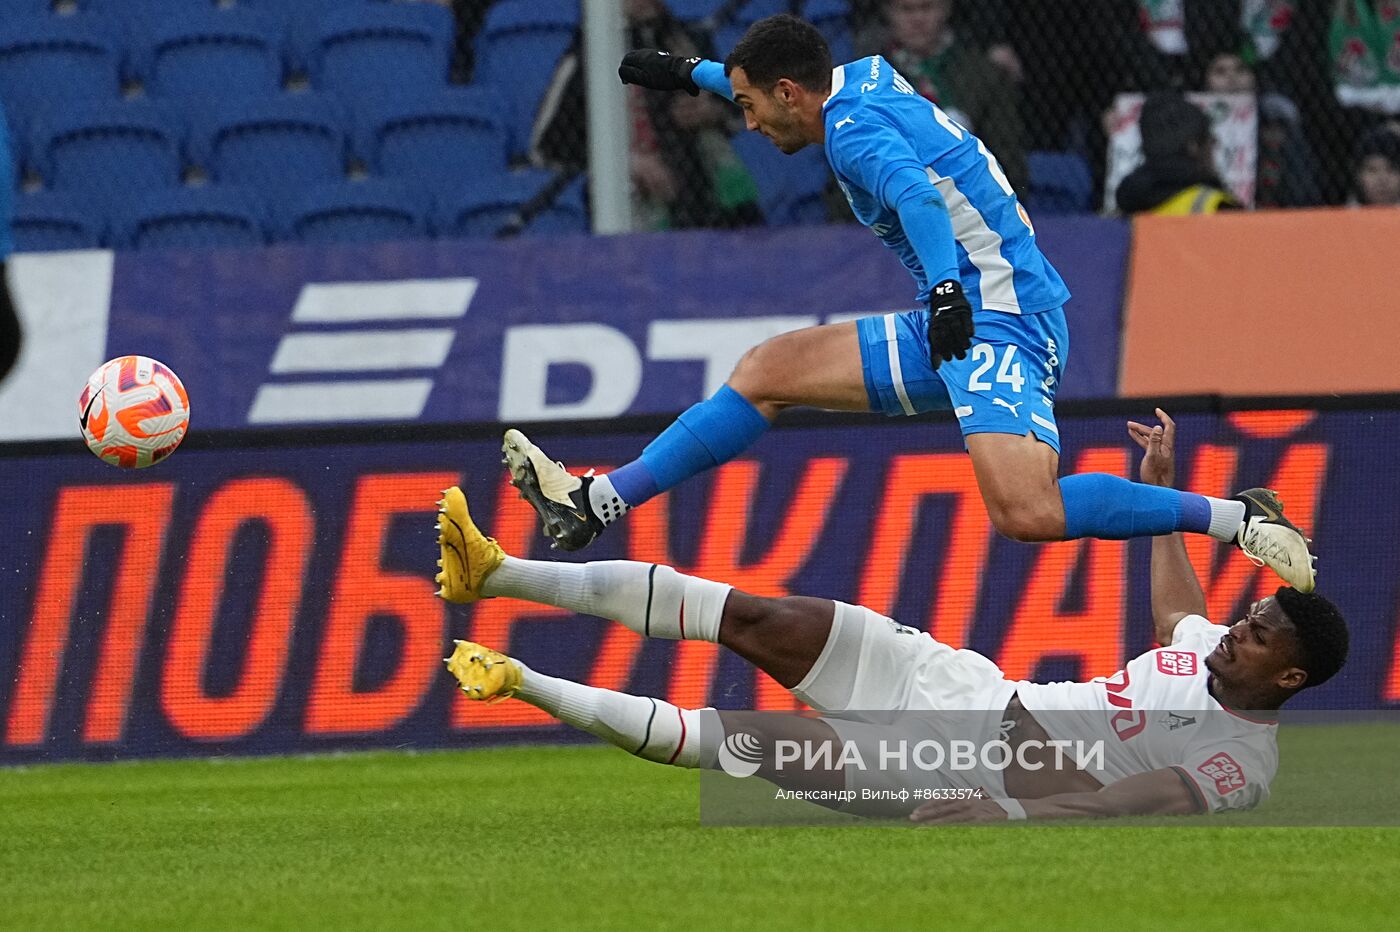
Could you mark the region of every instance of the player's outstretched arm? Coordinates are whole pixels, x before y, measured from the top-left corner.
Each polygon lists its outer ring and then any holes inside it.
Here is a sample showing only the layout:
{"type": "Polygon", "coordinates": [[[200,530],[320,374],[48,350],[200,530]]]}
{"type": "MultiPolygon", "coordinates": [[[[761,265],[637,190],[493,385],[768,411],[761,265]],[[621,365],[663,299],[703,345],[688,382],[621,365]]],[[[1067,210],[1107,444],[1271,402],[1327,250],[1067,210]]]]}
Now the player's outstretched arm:
{"type": "Polygon", "coordinates": [[[696,57],[680,58],[657,49],[639,49],[626,53],[619,67],[619,76],[622,82],[658,90],[682,90],[694,97],[703,89],[733,100],[732,88],[721,63],[696,57]]]}
{"type": "MultiPolygon", "coordinates": [[[[1182,533],[1153,537],[1151,563],[1151,598],[1155,635],[1159,644],[1170,644],[1177,624],[1188,615],[1205,615],[1206,600],[1194,569],[1189,560],[1182,533]]],[[[1172,488],[1175,480],[1174,457],[1175,423],[1166,413],[1158,407],[1155,412],[1161,424],[1152,428],[1136,422],[1128,422],[1128,433],[1145,452],[1140,468],[1140,476],[1143,483],[1172,488]]]]}
{"type": "MultiPolygon", "coordinates": [[[[1175,769],[1165,768],[1131,776],[1104,787],[1098,791],[1060,794],[1039,799],[1018,800],[1028,820],[1076,818],[1102,818],[1137,815],[1185,815],[1202,812],[1201,804],[1186,782],[1187,778],[1175,769]]],[[[1008,821],[1010,815],[1001,804],[990,798],[934,801],[921,806],[910,815],[912,821],[928,824],[941,824],[1008,821]]]]}

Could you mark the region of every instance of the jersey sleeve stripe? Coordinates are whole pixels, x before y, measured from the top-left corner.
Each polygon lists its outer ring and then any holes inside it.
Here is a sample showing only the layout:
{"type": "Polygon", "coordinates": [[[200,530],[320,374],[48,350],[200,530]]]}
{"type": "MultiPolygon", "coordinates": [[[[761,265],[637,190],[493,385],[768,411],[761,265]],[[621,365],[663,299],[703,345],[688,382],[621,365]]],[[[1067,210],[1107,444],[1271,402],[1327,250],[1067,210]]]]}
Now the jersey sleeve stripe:
{"type": "Polygon", "coordinates": [[[1210,812],[1210,806],[1199,786],[1181,766],[1172,766],[1171,768],[1190,790],[1198,808],[1198,812],[1210,812]]]}

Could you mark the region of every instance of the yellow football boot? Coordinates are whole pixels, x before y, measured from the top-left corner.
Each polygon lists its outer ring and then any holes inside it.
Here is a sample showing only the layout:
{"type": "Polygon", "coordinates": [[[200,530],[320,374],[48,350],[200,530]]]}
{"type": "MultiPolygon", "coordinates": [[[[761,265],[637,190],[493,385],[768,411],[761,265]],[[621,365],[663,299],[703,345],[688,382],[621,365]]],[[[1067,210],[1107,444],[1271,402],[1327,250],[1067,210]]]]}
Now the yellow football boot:
{"type": "Polygon", "coordinates": [[[445,490],[438,504],[437,539],[440,546],[439,571],[434,579],[440,586],[437,595],[453,603],[470,603],[482,598],[482,583],[504,561],[504,551],[496,541],[482,534],[470,517],[465,496],[459,487],[454,486],[445,490]]]}
{"type": "Polygon", "coordinates": [[[458,681],[461,690],[471,699],[490,702],[498,702],[512,697],[521,686],[522,674],[519,666],[506,655],[476,643],[462,640],[454,640],[455,648],[452,655],[444,660],[448,669],[458,681]]]}

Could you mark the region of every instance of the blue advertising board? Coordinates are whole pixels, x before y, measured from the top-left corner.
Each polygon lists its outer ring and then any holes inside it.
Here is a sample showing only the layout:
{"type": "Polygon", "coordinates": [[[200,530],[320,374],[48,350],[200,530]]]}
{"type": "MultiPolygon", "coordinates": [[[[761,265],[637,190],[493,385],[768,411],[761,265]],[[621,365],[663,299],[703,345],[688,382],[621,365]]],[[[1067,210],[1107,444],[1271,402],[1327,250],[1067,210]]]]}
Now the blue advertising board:
{"type": "MultiPolygon", "coordinates": [[[[911,307],[916,287],[897,259],[862,228],[836,226],[800,229],[489,241],[441,241],[324,247],[280,246],[257,250],[163,251],[23,256],[16,261],[15,275],[30,339],[19,371],[0,392],[0,404],[18,413],[0,424],[0,439],[52,439],[72,436],[72,401],[89,373],[106,358],[133,353],[158,358],[179,374],[191,392],[195,430],[365,422],[463,423],[581,419],[678,412],[716,390],[748,348],[778,332],[911,307]]],[[[1122,289],[1128,241],[1125,223],[1094,218],[1049,218],[1040,226],[1039,239],[1076,294],[1068,309],[1074,344],[1060,398],[1103,398],[1116,393],[1122,289]]]]}

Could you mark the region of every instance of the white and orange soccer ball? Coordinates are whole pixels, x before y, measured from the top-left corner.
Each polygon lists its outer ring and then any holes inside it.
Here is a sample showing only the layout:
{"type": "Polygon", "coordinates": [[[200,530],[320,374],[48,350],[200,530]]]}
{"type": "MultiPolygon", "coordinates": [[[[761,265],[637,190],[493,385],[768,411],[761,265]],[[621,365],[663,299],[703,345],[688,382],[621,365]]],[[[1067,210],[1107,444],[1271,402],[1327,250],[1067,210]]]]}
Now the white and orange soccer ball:
{"type": "Polygon", "coordinates": [[[127,355],[107,361],[93,373],[78,399],[79,424],[88,447],[103,461],[125,468],[143,468],[164,459],[179,446],[188,429],[190,407],[187,392],[176,374],[162,363],[145,356],[127,355]]]}

